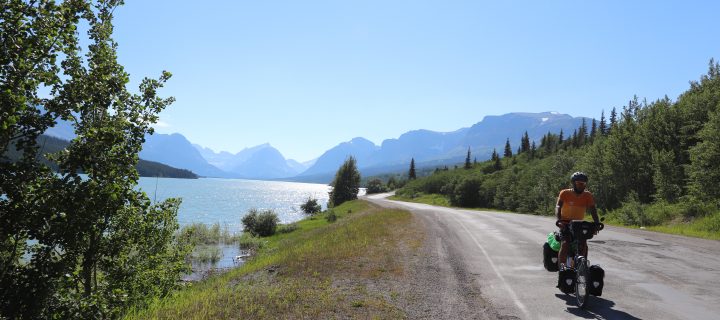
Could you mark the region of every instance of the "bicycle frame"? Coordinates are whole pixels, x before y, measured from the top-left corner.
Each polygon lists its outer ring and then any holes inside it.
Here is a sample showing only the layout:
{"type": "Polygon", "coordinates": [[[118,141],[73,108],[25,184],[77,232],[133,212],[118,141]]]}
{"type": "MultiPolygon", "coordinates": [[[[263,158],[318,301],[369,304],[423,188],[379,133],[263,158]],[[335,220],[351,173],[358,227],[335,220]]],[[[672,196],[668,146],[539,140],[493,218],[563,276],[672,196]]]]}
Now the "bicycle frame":
{"type": "Polygon", "coordinates": [[[575,291],[574,293],[578,307],[583,308],[586,306],[590,296],[588,287],[589,277],[589,264],[587,258],[580,254],[581,242],[586,243],[587,240],[591,239],[596,232],[603,229],[604,225],[601,223],[597,225],[590,222],[579,220],[573,220],[565,226],[569,228],[572,239],[569,243],[568,251],[565,265],[575,271],[575,291]]]}

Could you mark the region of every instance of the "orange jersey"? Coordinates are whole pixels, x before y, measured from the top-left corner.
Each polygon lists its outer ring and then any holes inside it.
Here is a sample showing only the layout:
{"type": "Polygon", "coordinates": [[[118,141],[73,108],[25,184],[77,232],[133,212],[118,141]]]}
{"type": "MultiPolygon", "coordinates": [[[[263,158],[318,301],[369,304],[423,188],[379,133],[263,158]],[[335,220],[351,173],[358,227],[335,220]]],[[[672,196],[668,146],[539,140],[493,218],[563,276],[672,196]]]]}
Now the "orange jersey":
{"type": "Polygon", "coordinates": [[[558,202],[562,200],[561,215],[561,220],[583,220],[586,212],[587,208],[594,207],[595,203],[593,195],[587,190],[580,194],[575,193],[572,189],[564,189],[559,193],[558,202]]]}

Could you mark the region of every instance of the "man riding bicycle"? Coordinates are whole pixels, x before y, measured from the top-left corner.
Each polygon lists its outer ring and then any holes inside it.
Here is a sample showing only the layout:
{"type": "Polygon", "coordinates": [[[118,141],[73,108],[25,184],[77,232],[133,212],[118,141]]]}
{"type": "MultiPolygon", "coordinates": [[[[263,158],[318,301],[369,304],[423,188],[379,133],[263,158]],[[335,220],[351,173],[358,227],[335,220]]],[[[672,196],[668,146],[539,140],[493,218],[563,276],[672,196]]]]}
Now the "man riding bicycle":
{"type": "MultiPolygon", "coordinates": [[[[586,210],[590,212],[595,223],[599,223],[594,197],[586,188],[588,180],[588,176],[582,172],[574,172],[571,177],[572,188],[561,190],[557,200],[556,211],[556,215],[561,235],[561,246],[558,255],[559,270],[564,270],[571,237],[570,232],[566,226],[573,220],[583,220],[585,216],[586,210]]],[[[578,249],[581,255],[587,257],[588,249],[586,241],[582,240],[578,249]]]]}

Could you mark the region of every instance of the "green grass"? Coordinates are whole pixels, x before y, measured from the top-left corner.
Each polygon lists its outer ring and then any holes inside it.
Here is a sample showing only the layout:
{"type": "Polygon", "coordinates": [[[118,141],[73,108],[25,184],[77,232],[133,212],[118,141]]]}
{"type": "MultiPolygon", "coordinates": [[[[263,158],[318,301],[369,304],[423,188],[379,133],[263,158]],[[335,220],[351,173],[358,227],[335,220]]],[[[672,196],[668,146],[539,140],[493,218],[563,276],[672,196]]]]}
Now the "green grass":
{"type": "Polygon", "coordinates": [[[359,292],[342,284],[353,279],[370,279],[387,276],[397,276],[403,273],[403,267],[397,260],[400,239],[418,239],[409,246],[417,248],[422,238],[417,234],[419,227],[413,223],[411,214],[405,211],[382,209],[363,201],[353,201],[334,208],[339,220],[331,224],[320,216],[298,222],[296,231],[263,238],[264,243],[255,256],[238,269],[190,286],[165,299],[153,303],[146,310],[135,310],[126,315],[126,319],[209,319],[242,318],[252,319],[360,317],[365,318],[403,318],[403,314],[382,295],[366,292],[359,292]]]}
{"type": "Polygon", "coordinates": [[[222,255],[221,249],[215,245],[202,245],[195,247],[191,255],[192,261],[203,263],[217,263],[221,259],[222,255]]]}
{"type": "Polygon", "coordinates": [[[455,207],[451,205],[447,197],[440,194],[433,194],[417,193],[414,198],[395,195],[388,198],[388,199],[393,200],[426,204],[439,206],[451,208],[456,208],[464,210],[470,210],[487,211],[503,213],[510,213],[511,211],[495,209],[493,208],[475,208],[455,207]]]}
{"type": "Polygon", "coordinates": [[[182,243],[201,245],[206,245],[224,243],[231,243],[237,241],[238,236],[231,234],[227,225],[221,227],[219,223],[216,223],[212,225],[208,225],[201,223],[194,223],[183,227],[177,232],[182,243]]]}
{"type": "Polygon", "coordinates": [[[447,207],[451,207],[449,201],[445,196],[437,194],[428,194],[420,193],[418,196],[413,198],[396,195],[389,197],[389,199],[394,200],[410,202],[421,203],[440,206],[447,207]]]}
{"type": "MultiPolygon", "coordinates": [[[[675,221],[662,225],[645,227],[645,229],[664,233],[715,240],[720,240],[720,212],[716,212],[716,213],[706,216],[694,219],[691,221],[675,221]]],[[[638,226],[629,226],[635,228],[641,228],[638,226]]],[[[611,221],[612,224],[616,224],[616,221],[611,221]]]]}

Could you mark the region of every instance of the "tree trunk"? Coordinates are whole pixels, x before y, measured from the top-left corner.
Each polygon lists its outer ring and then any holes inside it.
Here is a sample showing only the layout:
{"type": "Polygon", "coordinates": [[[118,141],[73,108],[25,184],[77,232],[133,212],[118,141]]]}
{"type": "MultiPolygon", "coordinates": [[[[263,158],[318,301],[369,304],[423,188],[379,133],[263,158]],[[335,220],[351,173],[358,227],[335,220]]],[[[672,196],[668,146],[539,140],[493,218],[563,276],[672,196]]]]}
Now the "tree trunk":
{"type": "Polygon", "coordinates": [[[97,244],[98,240],[96,235],[92,235],[90,238],[89,247],[85,252],[83,256],[82,272],[82,276],[84,287],[84,295],[87,297],[92,293],[93,289],[93,275],[95,268],[96,253],[97,249],[97,244]]]}

